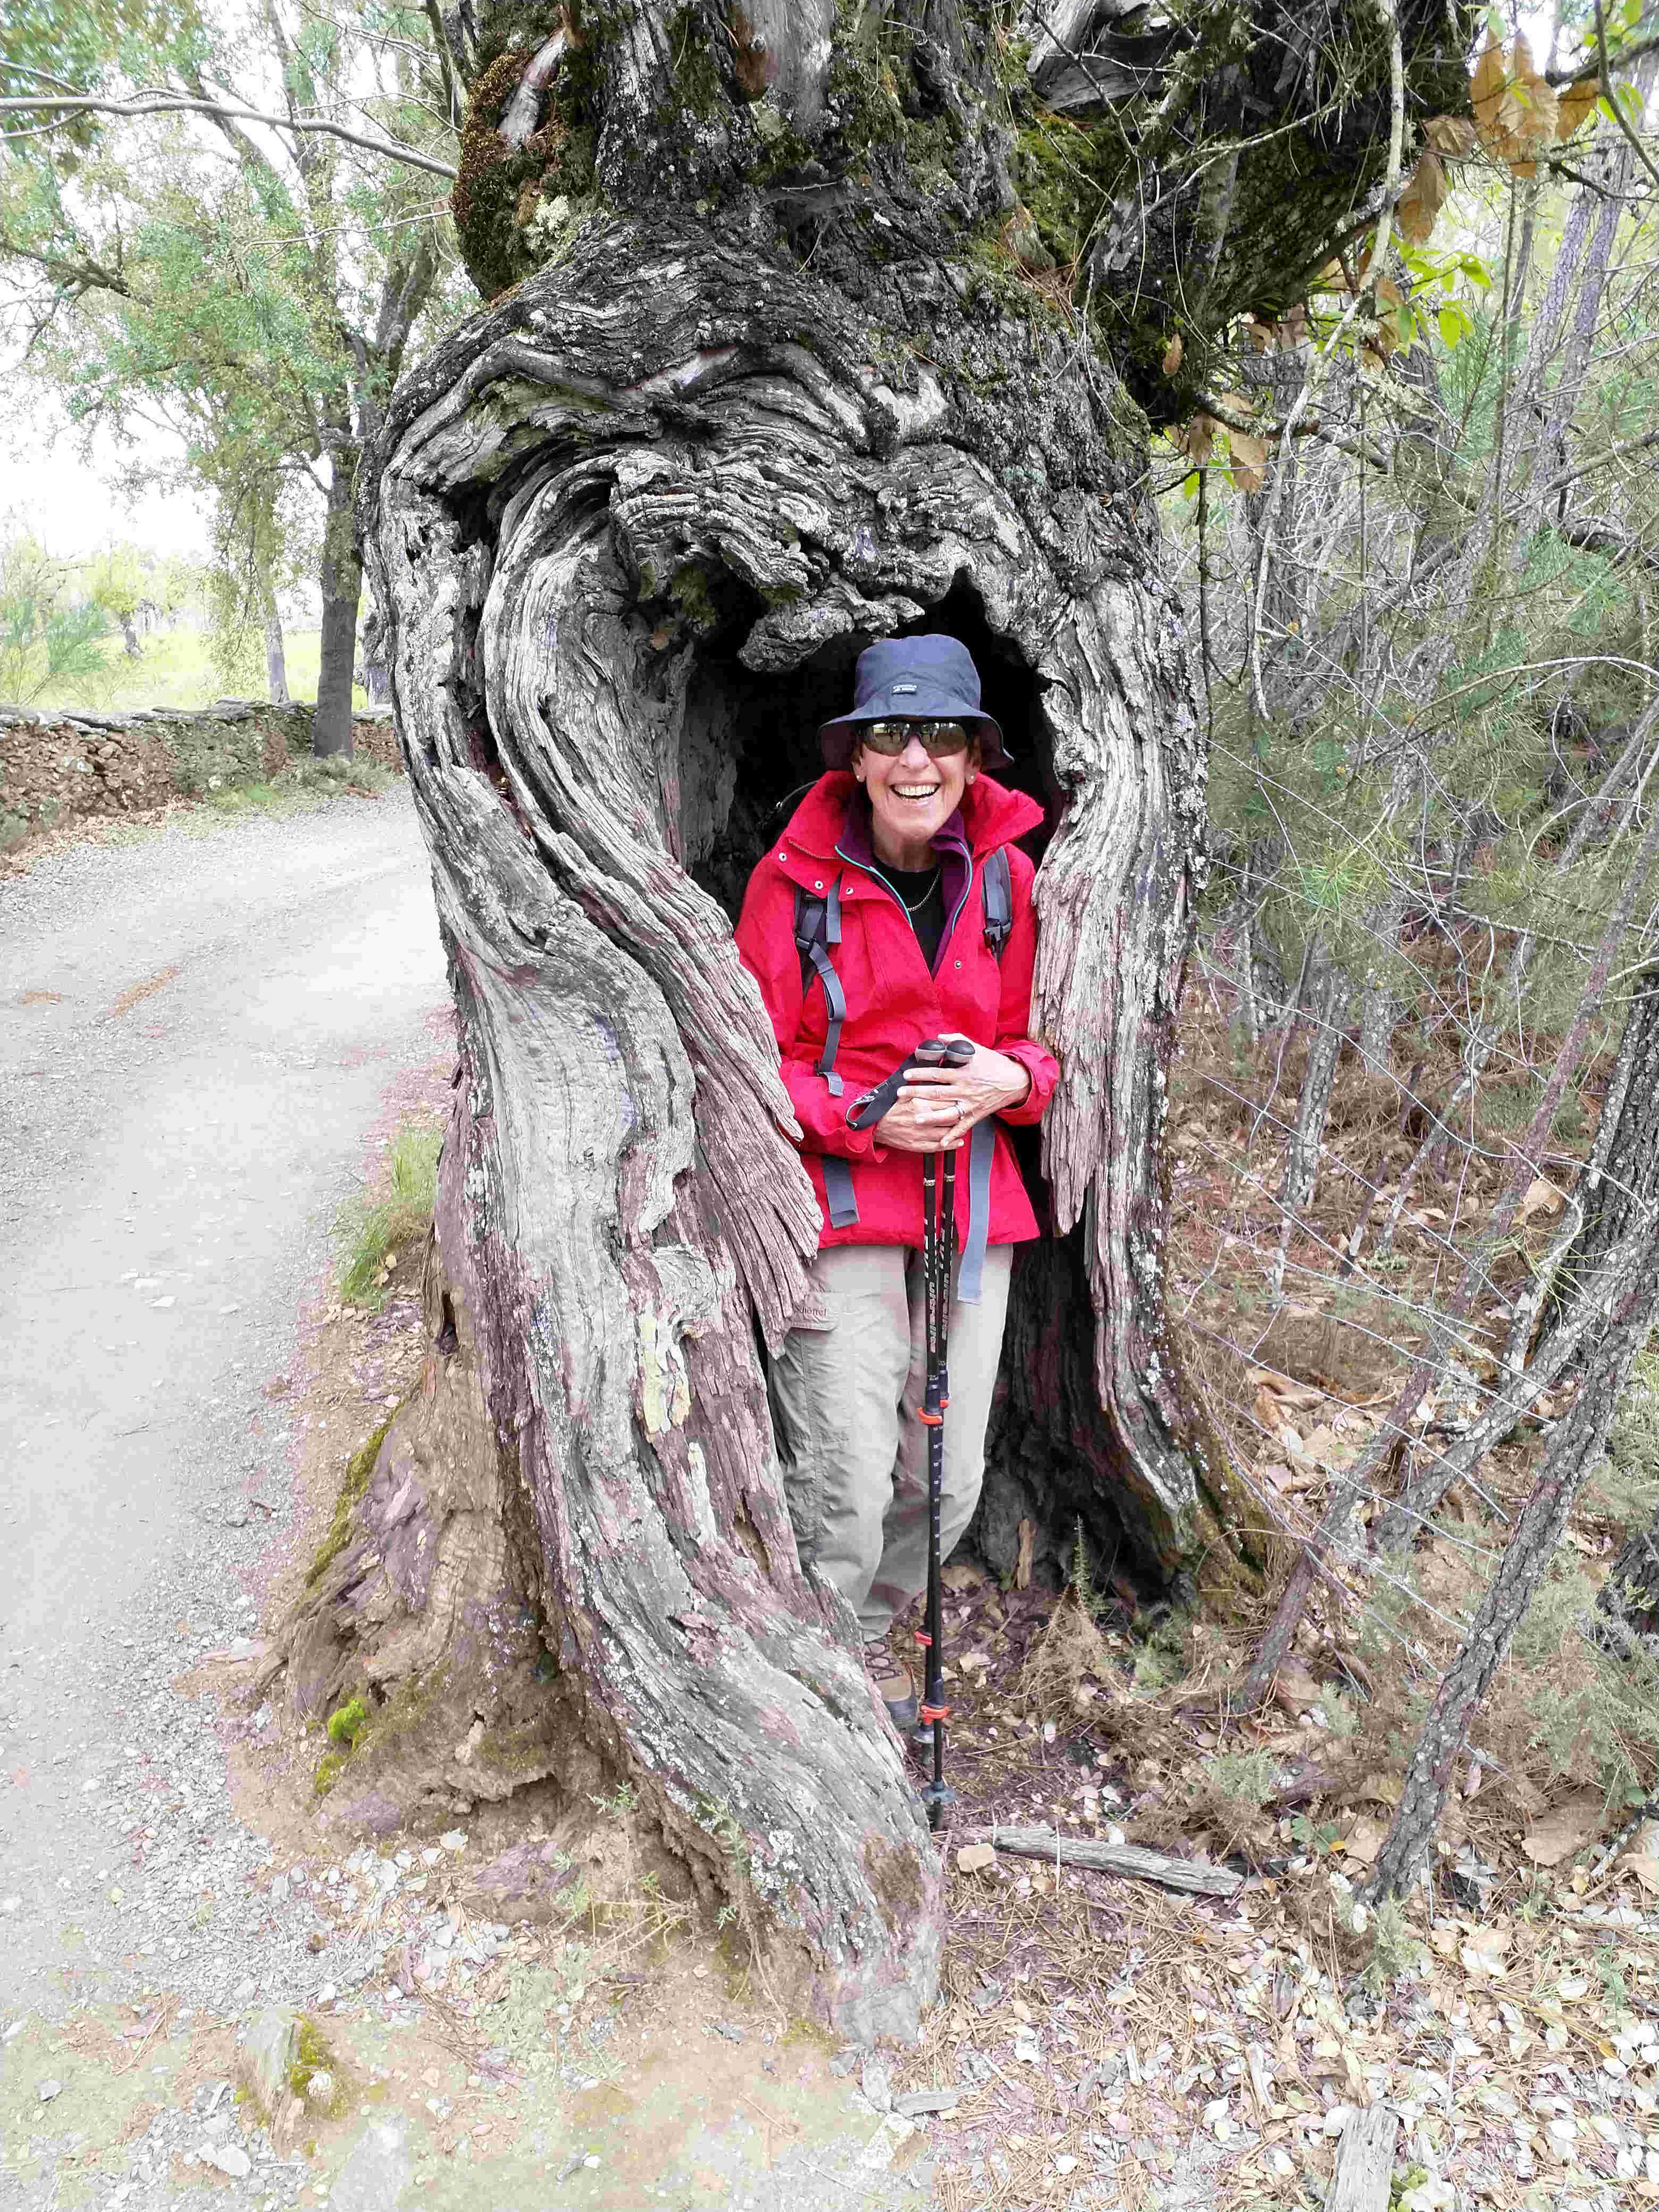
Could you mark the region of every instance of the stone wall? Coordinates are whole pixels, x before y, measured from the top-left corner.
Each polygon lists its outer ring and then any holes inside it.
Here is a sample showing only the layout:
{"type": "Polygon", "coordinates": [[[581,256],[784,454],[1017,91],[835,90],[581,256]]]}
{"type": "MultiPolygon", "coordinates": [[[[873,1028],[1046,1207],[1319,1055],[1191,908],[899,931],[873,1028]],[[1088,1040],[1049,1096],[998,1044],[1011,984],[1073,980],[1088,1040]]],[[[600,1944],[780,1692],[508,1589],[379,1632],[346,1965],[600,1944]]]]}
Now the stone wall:
{"type": "MultiPolygon", "coordinates": [[[[0,705],[0,849],[41,830],[89,815],[110,815],[155,806],[232,785],[265,781],[310,753],[313,708],[226,699],[204,710],[135,709],[109,714],[81,708],[40,710],[0,705]]],[[[402,765],[390,708],[357,709],[353,719],[354,754],[399,774],[402,765]]]]}

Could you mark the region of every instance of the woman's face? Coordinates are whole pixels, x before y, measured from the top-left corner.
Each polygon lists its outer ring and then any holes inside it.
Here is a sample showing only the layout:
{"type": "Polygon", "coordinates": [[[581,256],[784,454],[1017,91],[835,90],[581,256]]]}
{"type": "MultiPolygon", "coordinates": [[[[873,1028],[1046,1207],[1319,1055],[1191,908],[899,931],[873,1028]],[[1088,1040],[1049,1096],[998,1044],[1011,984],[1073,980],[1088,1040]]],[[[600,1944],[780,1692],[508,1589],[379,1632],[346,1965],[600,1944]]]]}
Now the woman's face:
{"type": "Polygon", "coordinates": [[[973,746],[940,756],[930,755],[918,738],[913,737],[902,751],[895,755],[880,754],[866,745],[854,748],[852,772],[865,787],[871,802],[878,854],[896,866],[920,854],[916,865],[927,865],[926,848],[957,809],[976,768],[973,746]]]}

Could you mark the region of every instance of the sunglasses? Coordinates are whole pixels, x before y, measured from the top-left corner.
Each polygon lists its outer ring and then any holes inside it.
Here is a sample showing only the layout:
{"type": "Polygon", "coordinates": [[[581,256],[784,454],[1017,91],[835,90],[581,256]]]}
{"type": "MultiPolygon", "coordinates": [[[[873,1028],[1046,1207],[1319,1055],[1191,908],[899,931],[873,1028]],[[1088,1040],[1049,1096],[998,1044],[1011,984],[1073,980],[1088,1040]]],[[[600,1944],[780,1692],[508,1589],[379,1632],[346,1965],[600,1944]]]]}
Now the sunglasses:
{"type": "Polygon", "coordinates": [[[919,739],[930,757],[947,757],[965,750],[969,742],[968,731],[957,721],[920,719],[881,720],[860,726],[858,739],[878,754],[894,756],[901,755],[913,738],[919,739]]]}

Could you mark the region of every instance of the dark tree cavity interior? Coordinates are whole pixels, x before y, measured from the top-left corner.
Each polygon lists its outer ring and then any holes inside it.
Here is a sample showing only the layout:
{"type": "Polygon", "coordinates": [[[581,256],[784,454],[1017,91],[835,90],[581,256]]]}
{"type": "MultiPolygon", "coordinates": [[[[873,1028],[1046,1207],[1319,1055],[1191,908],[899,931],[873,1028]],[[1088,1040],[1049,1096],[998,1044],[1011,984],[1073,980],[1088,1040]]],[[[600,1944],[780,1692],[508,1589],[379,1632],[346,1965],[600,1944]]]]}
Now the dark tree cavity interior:
{"type": "MultiPolygon", "coordinates": [[[[1255,1571],[1241,1505],[1181,1386],[1164,1319],[1162,1104],[1204,819],[1204,745],[1177,611],[1161,579],[1141,404],[1176,400],[1157,363],[1177,327],[1198,357],[1225,315],[1289,294],[1376,194],[1388,116],[1390,18],[1372,8],[1188,10],[1182,21],[1066,4],[1050,19],[1085,81],[1056,71],[1033,21],[974,6],[667,8],[641,1],[591,12],[509,7],[451,26],[473,90],[455,208],[469,266],[493,302],[401,383],[363,487],[367,548],[463,1027],[427,1294],[432,1347],[420,1389],[364,1466],[290,1640],[289,1695],[309,1713],[367,1690],[376,1717],[333,1787],[332,1813],[369,1827],[548,1778],[573,1792],[624,1775],[709,1893],[743,1899],[777,1985],[858,2035],[910,2032],[936,1981],[941,1891],[935,1853],[841,1601],[802,1575],[783,1508],[764,1396],[763,1350],[788,1324],[818,1227],[763,1011],[731,941],[735,903],[791,793],[817,773],[816,724],[845,702],[856,652],[877,635],[943,627],[969,641],[1046,824],[1035,1026],[1060,1053],[1062,1082],[1027,1159],[1054,1234],[1020,1258],[979,1541],[1005,1564],[1028,1516],[1050,1553],[1085,1530],[1161,1582],[1249,1583],[1255,1571]],[[1272,103],[1293,127],[1243,148],[1272,103]]],[[[1450,17],[1423,8],[1403,27],[1416,108],[1462,97],[1450,17]]]]}

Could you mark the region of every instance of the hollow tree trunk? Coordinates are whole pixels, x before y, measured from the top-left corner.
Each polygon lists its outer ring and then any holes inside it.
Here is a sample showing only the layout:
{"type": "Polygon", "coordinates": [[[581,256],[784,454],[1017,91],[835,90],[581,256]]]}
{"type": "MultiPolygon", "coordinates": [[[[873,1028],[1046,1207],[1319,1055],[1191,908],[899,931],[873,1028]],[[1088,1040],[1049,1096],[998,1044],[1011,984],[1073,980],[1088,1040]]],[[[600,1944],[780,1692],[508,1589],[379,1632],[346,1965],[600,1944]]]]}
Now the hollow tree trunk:
{"type": "MultiPolygon", "coordinates": [[[[1204,761],[1175,603],[1161,580],[1137,400],[1180,404],[1161,373],[1194,226],[1214,216],[1193,155],[1206,131],[1237,135],[1273,94],[1321,118],[1318,161],[1237,158],[1224,227],[1203,240],[1210,330],[1250,301],[1277,253],[1286,282],[1377,185],[1392,18],[1355,8],[1363,99],[1330,106],[1316,40],[1289,72],[1277,33],[1237,60],[1234,18],[1138,42],[1127,107],[1104,117],[1091,71],[1066,96],[1091,155],[1145,126],[1139,168],[1082,170],[1046,198],[1036,95],[1007,79],[1002,19],[981,7],[675,9],[636,0],[592,21],[509,6],[480,23],[454,210],[474,280],[498,298],[402,380],[365,473],[366,548],[462,1027],[426,1297],[430,1347],[421,1388],[362,1466],[287,1644],[290,1703],[310,1716],[363,1690],[374,1717],[328,1798],[331,1818],[374,1827],[546,1778],[580,1796],[597,1764],[625,1777],[694,1870],[759,1908],[777,1978],[852,2033],[908,2031],[935,1983],[939,1863],[842,1601],[798,1563],[767,1419],[763,1352],[787,1327],[818,1232],[766,1016],[731,942],[734,906],[867,641],[910,627],[950,628],[972,644],[1030,785],[1049,801],[1034,1023],[1062,1058],[1038,1159],[1055,1231],[1018,1269],[993,1479],[1069,1539],[1074,1516],[1163,1577],[1251,1578],[1242,1516],[1221,1459],[1188,1410],[1165,1326],[1160,1125],[1204,805],[1204,761]],[[1087,258],[1086,311],[1037,281],[1064,253],[1087,258]],[[1287,177],[1306,202],[1293,239],[1283,222],[1287,177]]],[[[1412,18],[1412,70],[1431,106],[1462,99],[1462,69],[1437,0],[1412,18]]],[[[1069,5],[1060,35],[1088,45],[1096,10],[1069,5]]]]}

